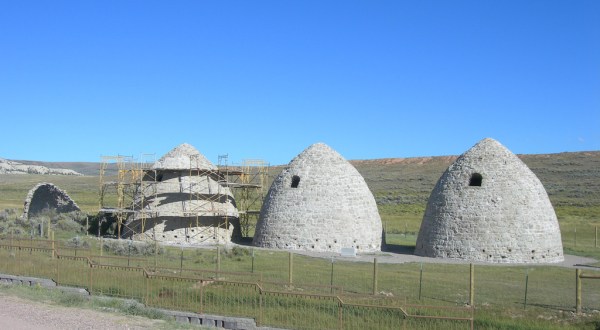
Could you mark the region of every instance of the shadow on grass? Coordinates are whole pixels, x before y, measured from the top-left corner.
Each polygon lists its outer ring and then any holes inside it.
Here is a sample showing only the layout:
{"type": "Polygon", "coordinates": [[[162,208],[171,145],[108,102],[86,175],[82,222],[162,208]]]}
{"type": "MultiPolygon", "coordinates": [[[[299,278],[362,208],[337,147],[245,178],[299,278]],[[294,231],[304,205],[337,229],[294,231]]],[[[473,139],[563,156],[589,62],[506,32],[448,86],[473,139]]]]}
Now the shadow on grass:
{"type": "Polygon", "coordinates": [[[382,249],[383,252],[389,252],[399,254],[410,255],[414,255],[414,253],[415,247],[413,246],[406,245],[386,244],[382,249]]]}

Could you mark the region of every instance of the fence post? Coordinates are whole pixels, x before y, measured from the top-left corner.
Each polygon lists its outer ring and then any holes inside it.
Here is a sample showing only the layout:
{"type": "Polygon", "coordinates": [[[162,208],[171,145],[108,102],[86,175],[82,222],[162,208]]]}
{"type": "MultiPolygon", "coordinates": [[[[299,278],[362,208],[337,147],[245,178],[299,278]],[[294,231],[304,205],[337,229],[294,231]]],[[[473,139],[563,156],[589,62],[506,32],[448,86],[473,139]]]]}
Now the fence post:
{"type": "Polygon", "coordinates": [[[253,247],[252,250],[252,257],[251,262],[252,260],[251,268],[251,272],[254,273],[254,269],[255,255],[255,251],[253,247]]]}
{"type": "Polygon", "coordinates": [[[423,269],[423,264],[421,261],[420,265],[420,269],[419,284],[419,289],[418,296],[419,300],[421,300],[422,288],[423,269]]]}
{"type": "Polygon", "coordinates": [[[145,266],[143,269],[145,277],[146,285],[145,303],[146,306],[149,306],[149,275],[146,271],[145,266]]]}
{"type": "MultiPolygon", "coordinates": [[[[259,292],[259,313],[257,321],[257,326],[262,326],[263,307],[263,292],[261,287],[257,285],[257,288],[259,292]]],[[[261,276],[262,278],[262,275],[261,276]]]]}
{"type": "Polygon", "coordinates": [[[56,285],[60,285],[60,258],[58,254],[57,253],[56,262],[56,278],[55,283],[56,281],[56,285]]]}
{"type": "Polygon", "coordinates": [[[221,263],[220,250],[220,246],[217,246],[217,251],[216,249],[217,257],[217,261],[216,259],[217,263],[216,268],[217,272],[219,272],[221,267],[221,263]]]}
{"type": "Polygon", "coordinates": [[[525,287],[524,305],[524,310],[526,309],[527,305],[528,286],[528,269],[526,269],[525,287]]]}
{"type": "Polygon", "coordinates": [[[474,285],[475,281],[474,264],[471,263],[470,266],[470,289],[469,296],[470,306],[473,307],[474,305],[475,286],[474,285]]]}
{"type": "Polygon", "coordinates": [[[204,284],[203,280],[200,280],[200,301],[199,314],[203,314],[204,308],[203,303],[204,305],[204,298],[203,300],[204,290],[204,284]]]}
{"type": "Polygon", "coordinates": [[[577,245],[577,231],[575,226],[574,231],[574,247],[578,246],[577,245]]]}
{"type": "Polygon", "coordinates": [[[131,252],[131,247],[132,243],[131,240],[129,240],[128,245],[128,260],[127,265],[129,268],[130,264],[131,252]]]}
{"type": "Polygon", "coordinates": [[[576,269],[576,312],[578,315],[581,314],[582,307],[581,286],[581,269],[576,269]]]}
{"type": "Polygon", "coordinates": [[[595,246],[597,249],[598,245],[598,226],[595,226],[595,246]]]}
{"type": "Polygon", "coordinates": [[[89,294],[92,295],[93,289],[93,269],[92,264],[89,264],[89,294]]]}
{"type": "Polygon", "coordinates": [[[182,274],[183,266],[183,261],[184,255],[183,246],[181,247],[180,262],[180,274],[182,274]]]}
{"type": "Polygon", "coordinates": [[[339,297],[338,298],[338,322],[339,327],[338,327],[340,330],[343,329],[343,303],[339,297]]]}
{"type": "Polygon", "coordinates": [[[55,249],[54,232],[55,231],[51,231],[52,249],[52,259],[56,258],[55,257],[56,252],[55,249]]]}
{"type": "Polygon", "coordinates": [[[376,295],[377,293],[377,288],[378,284],[377,282],[378,268],[377,263],[377,259],[375,256],[373,264],[373,295],[376,295]]]}
{"type": "Polygon", "coordinates": [[[155,236],[153,236],[154,242],[154,267],[157,268],[157,264],[158,250],[158,241],[155,236]]]}
{"type": "Polygon", "coordinates": [[[330,288],[331,292],[329,293],[333,294],[333,285],[334,267],[334,258],[332,255],[331,260],[331,267],[330,284],[330,288]]]}
{"type": "Polygon", "coordinates": [[[290,250],[289,254],[288,271],[288,283],[290,286],[293,282],[293,254],[290,250]]]}

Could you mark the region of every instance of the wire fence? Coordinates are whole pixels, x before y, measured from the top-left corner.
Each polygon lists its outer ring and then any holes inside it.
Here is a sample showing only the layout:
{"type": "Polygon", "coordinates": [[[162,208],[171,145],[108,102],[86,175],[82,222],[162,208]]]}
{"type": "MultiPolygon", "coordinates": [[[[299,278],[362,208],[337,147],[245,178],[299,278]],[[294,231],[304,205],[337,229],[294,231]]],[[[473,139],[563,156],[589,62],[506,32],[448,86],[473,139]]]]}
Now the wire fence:
{"type": "Polygon", "coordinates": [[[582,311],[600,310],[600,281],[594,278],[600,273],[593,268],[586,268],[580,277],[582,293],[578,304],[575,270],[556,266],[532,266],[476,265],[472,276],[470,264],[380,264],[375,257],[372,262],[356,262],[310,257],[289,253],[264,250],[182,249],[149,256],[116,256],[94,247],[84,248],[64,247],[56,241],[23,239],[1,237],[0,242],[0,272],[16,275],[50,278],[59,284],[84,288],[93,294],[135,299],[154,307],[194,312],[253,318],[261,325],[276,327],[304,329],[335,329],[435,328],[464,329],[473,325],[474,306],[509,308],[545,308],[575,311],[579,303],[582,311]]]}

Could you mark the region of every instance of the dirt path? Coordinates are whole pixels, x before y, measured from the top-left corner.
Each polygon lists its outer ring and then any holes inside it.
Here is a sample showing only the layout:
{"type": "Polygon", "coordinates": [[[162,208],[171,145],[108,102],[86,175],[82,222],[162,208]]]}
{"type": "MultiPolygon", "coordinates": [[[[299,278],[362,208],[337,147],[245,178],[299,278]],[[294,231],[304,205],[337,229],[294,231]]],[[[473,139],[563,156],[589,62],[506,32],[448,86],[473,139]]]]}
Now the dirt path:
{"type": "Polygon", "coordinates": [[[23,330],[96,329],[144,329],[165,327],[165,322],[161,320],[154,320],[136,316],[127,316],[114,313],[97,311],[83,308],[58,306],[51,303],[38,302],[17,297],[0,294],[0,329],[23,330]]]}

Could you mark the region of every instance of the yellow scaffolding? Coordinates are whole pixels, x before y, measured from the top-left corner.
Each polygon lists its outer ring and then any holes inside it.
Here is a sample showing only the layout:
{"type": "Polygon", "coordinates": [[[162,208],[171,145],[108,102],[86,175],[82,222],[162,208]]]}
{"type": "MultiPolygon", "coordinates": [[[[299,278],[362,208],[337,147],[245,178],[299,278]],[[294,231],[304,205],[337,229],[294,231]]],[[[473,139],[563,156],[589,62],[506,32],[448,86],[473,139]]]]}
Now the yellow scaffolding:
{"type": "MultiPolygon", "coordinates": [[[[196,228],[200,228],[200,217],[209,214],[221,219],[218,225],[198,232],[191,236],[192,223],[186,230],[186,239],[213,231],[207,238],[214,237],[219,229],[228,229],[230,221],[229,209],[226,204],[232,194],[238,211],[242,237],[249,237],[258,218],[268,183],[268,175],[269,165],[266,161],[254,159],[244,160],[241,166],[228,166],[228,155],[220,155],[217,170],[211,170],[199,167],[199,156],[190,158],[189,179],[184,183],[180,183],[179,191],[183,194],[188,194],[188,203],[182,202],[182,216],[195,218],[196,228]],[[206,180],[200,179],[204,175],[206,180]]],[[[152,163],[146,159],[154,154],[144,154],[141,162],[135,162],[132,156],[103,156],[100,169],[99,213],[114,214],[117,220],[117,237],[121,238],[123,225],[133,234],[146,234],[147,222],[160,216],[158,211],[153,209],[152,202],[157,200],[157,183],[161,182],[159,170],[152,169],[152,163]],[[129,220],[139,220],[139,226],[128,226],[129,220]],[[116,175],[109,175],[108,172],[116,166],[116,175]]],[[[154,234],[148,239],[157,239],[154,234]]]]}
{"type": "Polygon", "coordinates": [[[140,181],[143,173],[139,165],[134,160],[132,156],[125,156],[120,155],[116,156],[102,156],[102,163],[100,169],[100,196],[99,200],[100,212],[115,214],[117,221],[117,236],[120,237],[123,224],[126,223],[131,214],[135,213],[135,202],[136,198],[139,194],[140,181]],[[116,164],[117,170],[116,176],[116,181],[107,181],[106,171],[111,163],[116,164]]]}
{"type": "Polygon", "coordinates": [[[242,162],[239,171],[230,176],[230,181],[229,186],[233,188],[239,215],[241,229],[243,237],[250,237],[257,222],[268,185],[269,163],[263,160],[257,159],[247,159],[242,162]]]}

